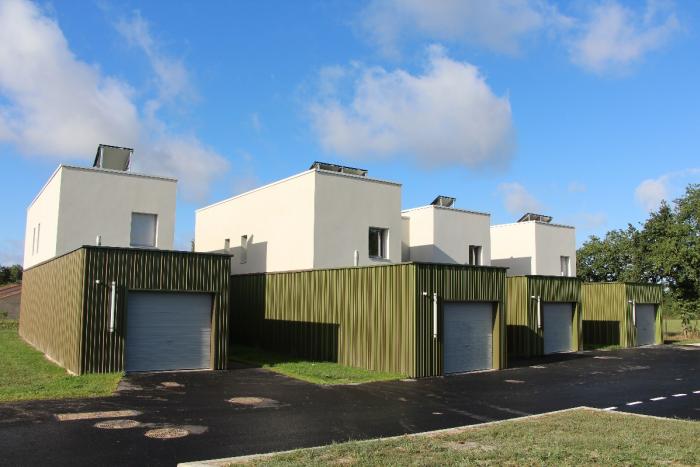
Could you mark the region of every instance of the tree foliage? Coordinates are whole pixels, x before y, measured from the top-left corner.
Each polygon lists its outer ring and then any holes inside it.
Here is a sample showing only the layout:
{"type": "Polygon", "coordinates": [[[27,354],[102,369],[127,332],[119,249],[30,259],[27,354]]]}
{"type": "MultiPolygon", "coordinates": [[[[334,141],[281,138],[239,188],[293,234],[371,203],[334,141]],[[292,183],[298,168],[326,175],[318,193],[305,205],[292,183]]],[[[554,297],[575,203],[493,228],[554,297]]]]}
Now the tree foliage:
{"type": "Polygon", "coordinates": [[[0,266],[0,285],[4,285],[9,283],[13,283],[20,282],[22,278],[23,269],[21,265],[16,264],[11,266],[0,266]]]}
{"type": "Polygon", "coordinates": [[[686,321],[698,316],[700,308],[700,184],[692,184],[687,187],[683,196],[670,205],[665,202],[638,227],[630,225],[625,229],[609,231],[603,239],[592,235],[577,252],[577,271],[580,278],[587,281],[622,281],[652,283],[664,285],[672,309],[686,321]]]}

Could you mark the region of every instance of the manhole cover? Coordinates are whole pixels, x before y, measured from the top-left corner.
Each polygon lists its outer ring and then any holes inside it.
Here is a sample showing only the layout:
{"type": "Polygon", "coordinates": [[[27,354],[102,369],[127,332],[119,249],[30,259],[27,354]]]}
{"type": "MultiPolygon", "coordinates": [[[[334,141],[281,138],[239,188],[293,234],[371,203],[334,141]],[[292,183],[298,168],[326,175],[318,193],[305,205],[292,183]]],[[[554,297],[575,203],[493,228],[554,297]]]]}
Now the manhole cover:
{"type": "Polygon", "coordinates": [[[98,422],[94,426],[101,429],[127,429],[134,428],[140,426],[140,422],[135,420],[123,419],[118,419],[116,420],[111,420],[98,422]]]}
{"type": "Polygon", "coordinates": [[[161,382],[160,385],[166,388],[179,388],[184,387],[184,385],[176,382],[168,381],[166,382],[161,382]]]}
{"type": "Polygon", "coordinates": [[[238,406],[247,407],[273,407],[279,405],[278,401],[272,399],[260,397],[246,396],[244,397],[234,397],[227,400],[230,403],[238,406]]]}
{"type": "Polygon", "coordinates": [[[161,428],[149,430],[145,434],[146,437],[157,439],[171,439],[180,438],[190,435],[189,431],[181,428],[168,427],[170,428],[161,428]]]}

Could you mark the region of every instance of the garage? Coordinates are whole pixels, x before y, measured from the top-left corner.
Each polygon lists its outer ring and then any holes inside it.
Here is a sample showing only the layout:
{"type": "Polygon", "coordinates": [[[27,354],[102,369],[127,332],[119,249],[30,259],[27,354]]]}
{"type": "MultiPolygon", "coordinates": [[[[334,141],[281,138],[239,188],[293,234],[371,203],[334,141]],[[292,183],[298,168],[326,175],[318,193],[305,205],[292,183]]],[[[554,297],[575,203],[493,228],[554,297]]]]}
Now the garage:
{"type": "Polygon", "coordinates": [[[462,303],[444,303],[444,373],[458,373],[492,368],[492,351],[493,305],[489,303],[460,302],[462,303]]]}
{"type": "Polygon", "coordinates": [[[572,350],[572,326],[573,312],[571,303],[543,303],[542,307],[544,354],[549,354],[561,352],[568,352],[572,350]]]}
{"type": "Polygon", "coordinates": [[[210,369],[211,320],[212,298],[210,294],[198,293],[129,292],[127,303],[125,370],[130,372],[139,371],[194,369],[210,369]]]}
{"type": "Polygon", "coordinates": [[[651,304],[636,304],[636,319],[637,341],[637,346],[650,345],[655,344],[656,328],[656,320],[655,305],[651,304]]]}

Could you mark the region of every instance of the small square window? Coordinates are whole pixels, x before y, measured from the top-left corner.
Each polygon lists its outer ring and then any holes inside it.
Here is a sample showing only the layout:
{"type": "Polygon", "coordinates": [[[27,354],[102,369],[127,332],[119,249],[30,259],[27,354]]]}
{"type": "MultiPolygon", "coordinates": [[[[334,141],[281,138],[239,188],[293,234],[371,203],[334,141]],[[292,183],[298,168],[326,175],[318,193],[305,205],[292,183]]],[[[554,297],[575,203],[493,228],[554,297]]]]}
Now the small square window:
{"type": "Polygon", "coordinates": [[[478,266],[482,265],[482,247],[478,245],[469,245],[469,265],[478,266]]]}
{"type": "Polygon", "coordinates": [[[145,247],[152,248],[156,246],[157,216],[156,214],[132,213],[131,224],[130,246],[135,247],[145,247]]]}
{"type": "Polygon", "coordinates": [[[568,256],[561,256],[560,259],[561,276],[570,276],[570,257],[568,256]]]}
{"type": "Polygon", "coordinates": [[[370,258],[375,258],[388,259],[387,247],[388,233],[388,229],[371,227],[369,229],[369,245],[368,254],[370,258]]]}

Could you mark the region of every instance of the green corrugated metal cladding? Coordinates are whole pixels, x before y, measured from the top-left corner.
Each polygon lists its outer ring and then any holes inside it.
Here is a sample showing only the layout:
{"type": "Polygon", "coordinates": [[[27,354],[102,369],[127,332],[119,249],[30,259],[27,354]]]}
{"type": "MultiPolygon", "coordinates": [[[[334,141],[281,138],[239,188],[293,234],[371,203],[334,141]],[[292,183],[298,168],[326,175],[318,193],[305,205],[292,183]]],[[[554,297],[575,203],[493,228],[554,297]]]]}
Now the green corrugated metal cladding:
{"type": "Polygon", "coordinates": [[[230,257],[225,255],[139,249],[86,246],[26,270],[20,317],[20,333],[26,340],[74,373],[103,372],[118,372],[124,370],[126,302],[129,291],[190,292],[210,293],[213,298],[211,345],[211,366],[215,369],[226,369],[228,353],[230,257]],[[116,282],[115,330],[109,331],[110,309],[110,283],[116,282]]]}
{"type": "Polygon", "coordinates": [[[507,352],[509,358],[526,358],[543,355],[544,351],[544,341],[543,328],[538,327],[537,299],[531,297],[540,297],[541,306],[548,302],[563,303],[571,303],[573,312],[572,317],[572,350],[580,350],[581,346],[581,281],[574,277],[544,276],[515,276],[507,278],[507,303],[506,312],[507,334],[507,352]]]}
{"type": "Polygon", "coordinates": [[[623,347],[632,347],[636,345],[636,331],[632,321],[632,301],[639,304],[656,304],[656,344],[663,343],[662,331],[663,297],[662,287],[658,285],[614,282],[608,283],[593,283],[585,282],[582,286],[583,327],[584,343],[587,347],[593,347],[611,345],[619,345],[623,347]]]}
{"type": "MultiPolygon", "coordinates": [[[[503,301],[505,290],[505,269],[495,268],[406,263],[392,265],[241,275],[231,276],[232,342],[262,347],[312,359],[335,361],[342,364],[374,370],[395,372],[414,377],[421,377],[442,374],[442,360],[441,331],[435,339],[432,328],[433,316],[432,293],[437,292],[440,308],[444,301],[487,301],[494,305],[494,366],[501,369],[505,363],[503,301]]],[[[439,327],[443,321],[440,312],[439,327]]]]}

